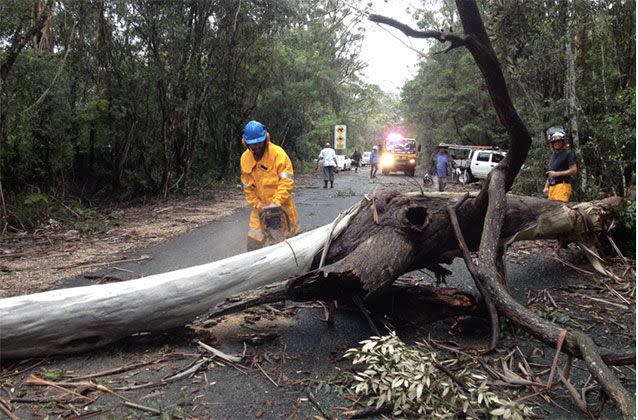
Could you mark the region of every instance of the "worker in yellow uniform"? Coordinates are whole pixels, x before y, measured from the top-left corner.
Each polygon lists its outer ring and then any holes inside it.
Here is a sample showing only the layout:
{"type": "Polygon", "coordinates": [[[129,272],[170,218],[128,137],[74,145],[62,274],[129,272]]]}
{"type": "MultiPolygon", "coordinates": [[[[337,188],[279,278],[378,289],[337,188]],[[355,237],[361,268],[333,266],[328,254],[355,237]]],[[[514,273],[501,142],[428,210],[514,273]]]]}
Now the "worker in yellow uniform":
{"type": "Polygon", "coordinates": [[[242,155],[240,161],[242,182],[246,199],[252,209],[250,217],[247,244],[248,252],[267,246],[299,233],[301,229],[298,220],[298,215],[293,198],[294,178],[293,166],[290,159],[284,150],[270,141],[270,135],[263,124],[257,121],[253,120],[247,123],[244,129],[242,141],[247,148],[242,155]]]}

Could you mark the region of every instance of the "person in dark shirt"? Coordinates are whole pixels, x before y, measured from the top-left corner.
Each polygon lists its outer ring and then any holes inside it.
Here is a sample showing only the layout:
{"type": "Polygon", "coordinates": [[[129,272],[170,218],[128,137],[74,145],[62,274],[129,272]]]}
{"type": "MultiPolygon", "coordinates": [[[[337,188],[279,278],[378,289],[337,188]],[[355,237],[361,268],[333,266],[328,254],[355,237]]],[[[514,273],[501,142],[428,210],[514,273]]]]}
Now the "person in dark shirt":
{"type": "Polygon", "coordinates": [[[546,194],[549,200],[555,200],[564,202],[568,202],[572,193],[571,176],[575,175],[577,171],[577,166],[576,159],[572,151],[566,148],[566,135],[565,130],[561,127],[551,127],[547,132],[547,142],[553,152],[549,160],[549,169],[546,173],[547,178],[543,192],[546,194]]]}
{"type": "Polygon", "coordinates": [[[362,157],[361,153],[355,147],[354,152],[351,156],[352,166],[354,166],[356,174],[358,171],[358,167],[360,166],[360,162],[362,157]]]}

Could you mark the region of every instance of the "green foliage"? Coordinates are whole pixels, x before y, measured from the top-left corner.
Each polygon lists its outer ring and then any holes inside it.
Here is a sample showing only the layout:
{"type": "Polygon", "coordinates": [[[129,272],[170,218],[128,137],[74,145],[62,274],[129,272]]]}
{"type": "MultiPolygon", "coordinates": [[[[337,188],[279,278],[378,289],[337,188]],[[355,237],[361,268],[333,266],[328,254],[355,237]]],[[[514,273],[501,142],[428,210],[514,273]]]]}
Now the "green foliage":
{"type": "Polygon", "coordinates": [[[416,129],[418,138],[430,150],[440,142],[463,144],[502,145],[506,143],[504,129],[495,123],[496,115],[478,69],[469,53],[462,50],[455,50],[447,54],[431,55],[422,63],[418,75],[404,86],[402,93],[402,104],[407,118],[416,129]]]}
{"type": "Polygon", "coordinates": [[[336,191],[333,195],[334,198],[342,198],[347,197],[356,196],[356,192],[349,188],[348,190],[340,190],[336,191]]]}
{"type": "Polygon", "coordinates": [[[499,320],[501,334],[505,337],[511,337],[516,338],[525,337],[526,335],[525,331],[518,325],[509,320],[507,317],[500,317],[499,320]]]}
{"type": "Polygon", "coordinates": [[[46,380],[53,381],[59,381],[64,377],[65,373],[64,371],[57,369],[55,370],[49,370],[44,372],[43,376],[46,380]]]}
{"type": "Polygon", "coordinates": [[[629,230],[635,233],[636,229],[636,200],[634,199],[628,201],[626,206],[621,210],[621,218],[624,226],[629,230]]]}
{"type": "MultiPolygon", "coordinates": [[[[129,199],[149,194],[191,191],[227,178],[238,178],[238,159],[243,150],[240,140],[242,127],[250,119],[259,119],[267,126],[274,143],[282,145],[296,163],[311,160],[318,152],[322,143],[332,138],[332,126],[338,123],[351,124],[354,145],[360,129],[372,115],[360,114],[358,104],[375,102],[379,92],[359,81],[359,47],[363,34],[363,16],[346,5],[328,1],[283,1],[253,4],[238,14],[236,2],[224,0],[212,3],[207,1],[151,3],[108,2],[102,5],[63,0],[53,9],[54,53],[24,47],[14,62],[0,91],[0,132],[3,136],[0,171],[7,196],[27,185],[61,199],[69,193],[83,198],[96,196],[129,199]]],[[[30,21],[30,9],[13,0],[0,16],[0,64],[4,63],[20,24],[30,21]]]]}
{"type": "Polygon", "coordinates": [[[67,225],[83,233],[100,233],[108,230],[103,217],[93,209],[87,208],[81,200],[77,199],[67,205],[51,196],[34,189],[30,192],[15,194],[11,194],[8,198],[7,205],[8,220],[4,221],[15,227],[20,227],[30,230],[40,228],[57,229],[61,221],[67,221],[67,225]]]}
{"type": "Polygon", "coordinates": [[[454,373],[458,379],[464,382],[467,388],[462,388],[451,378],[437,367],[440,363],[435,354],[426,344],[420,344],[415,348],[408,348],[392,331],[388,336],[370,338],[361,342],[362,347],[350,349],[344,354],[356,365],[361,365],[358,371],[352,376],[356,384],[354,392],[367,398],[367,404],[377,407],[391,406],[395,416],[415,416],[431,418],[455,418],[460,415],[475,417],[480,413],[491,418],[507,418],[520,419],[534,416],[532,408],[498,396],[487,387],[487,376],[465,369],[454,373]]]}
{"type": "Polygon", "coordinates": [[[48,196],[38,191],[26,193],[10,195],[8,201],[8,210],[9,218],[8,223],[14,226],[21,226],[29,229],[33,229],[48,220],[51,215],[51,206],[48,196]]]}

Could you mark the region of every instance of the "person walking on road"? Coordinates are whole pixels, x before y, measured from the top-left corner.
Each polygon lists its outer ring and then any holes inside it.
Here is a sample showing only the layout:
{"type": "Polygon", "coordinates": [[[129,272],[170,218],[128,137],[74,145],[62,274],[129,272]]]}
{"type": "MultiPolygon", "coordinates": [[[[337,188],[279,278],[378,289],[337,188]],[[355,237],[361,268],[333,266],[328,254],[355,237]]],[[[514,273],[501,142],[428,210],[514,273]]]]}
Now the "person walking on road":
{"type": "Polygon", "coordinates": [[[357,173],[360,165],[360,163],[362,156],[360,152],[359,152],[357,148],[355,148],[353,153],[351,156],[352,165],[355,169],[355,173],[357,173]]]}
{"type": "Polygon", "coordinates": [[[375,146],[373,146],[372,151],[370,157],[370,163],[371,169],[370,178],[376,178],[376,174],[378,169],[379,154],[378,153],[378,148],[375,144],[375,146]]]}
{"type": "Polygon", "coordinates": [[[446,146],[439,144],[435,152],[430,157],[429,171],[424,175],[424,181],[429,178],[430,174],[434,174],[434,178],[435,190],[441,192],[445,191],[445,186],[447,182],[447,178],[453,174],[453,159],[449,156],[446,146]]]}
{"type": "Polygon", "coordinates": [[[547,179],[543,191],[547,196],[549,200],[568,202],[572,194],[571,177],[577,173],[577,164],[576,159],[572,151],[567,148],[566,140],[567,138],[565,131],[562,126],[555,126],[549,128],[546,133],[547,137],[547,142],[553,153],[550,157],[548,165],[549,169],[546,173],[547,179]]]}
{"type": "Polygon", "coordinates": [[[332,149],[329,142],[327,142],[324,147],[321,151],[317,159],[317,165],[316,169],[318,169],[320,161],[321,162],[323,169],[324,188],[327,188],[329,181],[330,185],[330,188],[334,188],[334,173],[337,166],[336,153],[334,149],[332,149]]]}
{"type": "Polygon", "coordinates": [[[263,124],[257,121],[253,120],[247,123],[243,131],[242,142],[247,148],[240,157],[241,179],[246,200],[252,209],[250,217],[246,250],[250,251],[273,244],[300,232],[301,228],[298,221],[298,213],[293,199],[294,177],[293,167],[290,159],[283,148],[271,143],[269,134],[263,124]]]}

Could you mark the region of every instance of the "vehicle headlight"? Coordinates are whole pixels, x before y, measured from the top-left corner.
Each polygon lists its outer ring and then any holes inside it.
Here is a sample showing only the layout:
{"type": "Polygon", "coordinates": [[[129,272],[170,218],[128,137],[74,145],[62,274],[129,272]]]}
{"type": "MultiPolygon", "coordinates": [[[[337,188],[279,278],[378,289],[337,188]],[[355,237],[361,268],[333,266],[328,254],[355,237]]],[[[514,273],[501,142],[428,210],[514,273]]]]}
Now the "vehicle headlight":
{"type": "Polygon", "coordinates": [[[415,163],[415,159],[410,159],[409,162],[410,164],[414,164],[415,163]]]}
{"type": "Polygon", "coordinates": [[[385,166],[389,166],[393,164],[394,162],[394,158],[392,155],[386,154],[381,157],[381,164],[385,166]]]}

